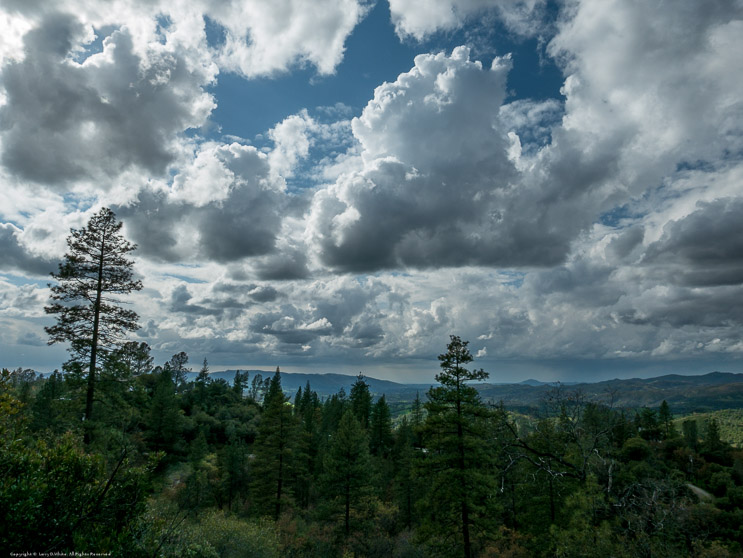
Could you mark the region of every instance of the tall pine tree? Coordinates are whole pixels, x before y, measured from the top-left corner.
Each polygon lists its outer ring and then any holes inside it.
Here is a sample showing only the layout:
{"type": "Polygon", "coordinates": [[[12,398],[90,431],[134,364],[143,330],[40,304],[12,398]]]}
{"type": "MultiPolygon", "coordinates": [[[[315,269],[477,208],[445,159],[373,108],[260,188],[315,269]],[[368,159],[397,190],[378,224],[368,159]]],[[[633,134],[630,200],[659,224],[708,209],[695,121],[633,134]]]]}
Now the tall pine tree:
{"type": "Polygon", "coordinates": [[[350,396],[351,409],[364,430],[368,430],[372,405],[372,397],[367,383],[364,379],[363,374],[359,373],[357,379],[351,387],[350,396]]]}
{"type": "Polygon", "coordinates": [[[351,409],[347,410],[342,417],[325,456],[323,482],[327,497],[332,501],[336,508],[342,510],[343,517],[344,533],[347,538],[350,533],[352,511],[357,508],[370,486],[371,470],[367,436],[351,409]]]}
{"type": "Polygon", "coordinates": [[[88,371],[84,418],[89,421],[92,415],[99,352],[105,354],[121,343],[126,332],[138,329],[138,316],[133,310],[123,308],[116,295],[128,294],[143,287],[141,282],[133,278],[133,262],[125,256],[136,249],[136,245],[129,242],[119,233],[123,223],[117,221],[114,213],[109,208],[102,208],[88,223],[85,228],[78,230],[73,229],[67,240],[68,250],[58,272],[51,275],[59,283],[51,287],[53,303],[45,308],[46,313],[58,315],[56,324],[45,329],[50,336],[49,343],[70,342],[71,360],[79,364],[87,363],[88,371]]]}
{"type": "Polygon", "coordinates": [[[390,410],[387,404],[385,395],[382,395],[373,406],[371,411],[370,428],[370,450],[373,455],[384,458],[388,457],[393,445],[392,427],[390,410]]]}
{"type": "Polygon", "coordinates": [[[280,516],[283,504],[289,497],[289,481],[297,439],[297,422],[287,398],[284,394],[281,385],[280,372],[278,368],[271,380],[263,404],[263,410],[254,447],[254,457],[252,469],[254,500],[258,512],[263,515],[271,515],[275,520],[280,516]]]}
{"type": "Polygon", "coordinates": [[[493,492],[491,470],[494,455],[487,438],[487,420],[491,412],[482,401],[476,389],[465,383],[471,381],[482,381],[489,375],[482,370],[467,370],[464,366],[473,360],[465,342],[456,336],[451,336],[446,353],[438,356],[442,370],[435,378],[442,385],[430,388],[425,406],[427,413],[425,430],[428,453],[424,466],[430,482],[426,508],[432,511],[425,526],[433,541],[461,549],[465,558],[474,556],[473,541],[478,532],[485,532],[489,514],[485,504],[493,492]],[[446,541],[457,541],[452,545],[446,541]]]}

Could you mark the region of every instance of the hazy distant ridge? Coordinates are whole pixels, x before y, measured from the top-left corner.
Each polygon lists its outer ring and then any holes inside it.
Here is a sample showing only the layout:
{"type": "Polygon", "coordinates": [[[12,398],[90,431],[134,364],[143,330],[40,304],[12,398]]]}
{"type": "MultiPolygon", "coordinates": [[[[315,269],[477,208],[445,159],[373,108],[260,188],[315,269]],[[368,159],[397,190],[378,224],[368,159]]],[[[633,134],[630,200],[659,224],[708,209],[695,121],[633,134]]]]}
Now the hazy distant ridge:
{"type": "MultiPolygon", "coordinates": [[[[618,407],[656,407],[665,399],[675,412],[690,412],[743,407],[743,373],[710,372],[706,374],[689,376],[674,374],[645,379],[615,379],[593,383],[561,384],[561,389],[581,392],[587,400],[611,403],[618,407]]],[[[506,384],[484,383],[476,386],[484,400],[496,402],[503,400],[507,407],[538,407],[542,401],[558,384],[541,382],[530,379],[520,383],[506,384]]],[[[332,395],[343,388],[348,394],[357,376],[332,373],[320,374],[281,372],[282,385],[287,394],[292,395],[309,381],[312,389],[322,396],[332,395]]],[[[434,383],[406,384],[363,376],[375,396],[385,395],[389,401],[413,400],[418,392],[423,399],[426,391],[434,383]]],[[[236,370],[227,370],[210,374],[212,378],[222,378],[232,383],[236,370]]],[[[265,378],[274,374],[272,370],[249,370],[249,382],[259,373],[265,378]]],[[[191,373],[190,377],[195,378],[196,373],[191,373]]]]}
{"type": "MultiPolygon", "coordinates": [[[[304,388],[309,380],[312,390],[323,396],[335,394],[342,388],[349,394],[352,385],[357,380],[357,376],[333,373],[297,373],[281,372],[281,380],[284,391],[289,394],[295,394],[299,387],[304,388]]],[[[388,394],[387,396],[401,392],[409,392],[413,389],[413,397],[416,390],[420,390],[421,396],[434,382],[426,384],[405,384],[364,376],[364,380],[370,387],[370,391],[376,395],[388,394]]],[[[226,370],[209,374],[213,378],[222,378],[232,383],[236,370],[226,370]]],[[[276,371],[266,370],[248,370],[250,383],[257,374],[261,374],[264,379],[273,375],[276,371]]],[[[197,374],[192,372],[189,376],[192,380],[197,374]]],[[[241,372],[247,371],[241,368],[241,372]]]]}

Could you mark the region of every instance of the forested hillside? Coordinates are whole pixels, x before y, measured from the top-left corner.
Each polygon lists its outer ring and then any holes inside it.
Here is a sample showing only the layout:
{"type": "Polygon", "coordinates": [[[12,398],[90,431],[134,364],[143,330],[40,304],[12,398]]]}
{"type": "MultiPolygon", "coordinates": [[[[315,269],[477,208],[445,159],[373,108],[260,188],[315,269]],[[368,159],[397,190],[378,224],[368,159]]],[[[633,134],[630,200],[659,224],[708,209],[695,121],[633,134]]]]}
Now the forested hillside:
{"type": "Polygon", "coordinates": [[[488,373],[471,368],[467,343],[454,336],[440,359],[441,371],[433,388],[412,401],[403,417],[393,422],[386,396],[374,396],[362,375],[346,390],[321,398],[309,382],[290,399],[283,391],[280,371],[261,379],[241,371],[232,382],[210,376],[207,362],[190,382],[187,354],[179,353],[162,366],[154,366],[146,344],[131,343],[108,355],[98,376],[91,415],[85,421],[87,378],[79,366],[42,378],[28,370],[3,371],[0,398],[0,546],[8,552],[109,552],[116,556],[294,556],[298,557],[551,556],[740,556],[743,539],[743,452],[723,442],[723,415],[680,417],[669,403],[635,409],[592,400],[573,386],[547,390],[533,413],[514,413],[508,401],[490,403],[477,388],[488,373]]]}

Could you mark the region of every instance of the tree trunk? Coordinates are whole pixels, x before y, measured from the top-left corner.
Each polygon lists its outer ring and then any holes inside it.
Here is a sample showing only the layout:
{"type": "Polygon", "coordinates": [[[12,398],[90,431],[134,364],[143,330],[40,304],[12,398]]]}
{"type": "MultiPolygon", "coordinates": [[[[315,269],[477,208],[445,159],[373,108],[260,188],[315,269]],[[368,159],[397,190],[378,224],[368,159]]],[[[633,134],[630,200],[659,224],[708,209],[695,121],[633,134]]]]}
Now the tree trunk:
{"type": "Polygon", "coordinates": [[[461,509],[462,531],[464,546],[464,554],[465,558],[471,558],[471,547],[469,527],[469,511],[467,503],[467,489],[464,475],[465,471],[465,462],[462,427],[460,422],[458,425],[458,436],[460,441],[459,445],[460,455],[459,464],[461,476],[461,509]]]}
{"type": "Polygon", "coordinates": [[[551,524],[555,524],[556,514],[555,499],[554,494],[553,479],[551,474],[549,474],[549,490],[550,512],[550,516],[551,524]]]}
{"type": "Polygon", "coordinates": [[[279,457],[278,476],[276,500],[275,513],[275,520],[279,519],[281,508],[281,502],[284,473],[283,468],[284,446],[284,408],[282,405],[281,413],[279,416],[280,421],[279,426],[279,457]]]}
{"type": "Polygon", "coordinates": [[[510,486],[511,505],[512,521],[512,529],[518,529],[517,513],[516,502],[515,488],[515,484],[512,480],[509,484],[510,486]]]}
{"type": "Polygon", "coordinates": [[[348,478],[346,479],[345,494],[345,534],[348,538],[350,531],[350,479],[348,478]]]}
{"type": "Polygon", "coordinates": [[[85,414],[84,418],[86,422],[84,436],[84,444],[90,443],[90,434],[93,402],[94,398],[97,349],[99,330],[100,312],[102,293],[102,281],[105,245],[105,237],[101,239],[100,257],[99,255],[96,297],[94,305],[94,314],[93,333],[91,341],[91,346],[89,370],[87,385],[85,414]]]}
{"type": "Polygon", "coordinates": [[[459,359],[457,357],[456,361],[457,385],[456,411],[457,413],[457,434],[459,450],[459,463],[461,488],[461,509],[462,531],[465,558],[471,558],[471,547],[469,527],[469,511],[467,501],[467,488],[465,478],[465,472],[466,468],[464,442],[464,436],[462,424],[461,398],[460,385],[461,387],[459,359]]]}
{"type": "Polygon", "coordinates": [[[279,520],[278,519],[280,515],[281,505],[282,488],[283,480],[283,449],[280,449],[279,458],[279,463],[278,478],[276,499],[275,514],[275,520],[279,520]]]}

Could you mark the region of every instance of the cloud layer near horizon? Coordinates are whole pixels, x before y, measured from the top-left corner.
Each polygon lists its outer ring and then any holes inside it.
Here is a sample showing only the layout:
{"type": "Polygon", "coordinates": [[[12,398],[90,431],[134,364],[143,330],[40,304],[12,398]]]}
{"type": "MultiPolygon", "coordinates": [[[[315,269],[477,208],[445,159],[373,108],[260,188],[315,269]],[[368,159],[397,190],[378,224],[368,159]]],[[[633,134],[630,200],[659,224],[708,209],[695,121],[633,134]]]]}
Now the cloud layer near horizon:
{"type": "Polygon", "coordinates": [[[3,15],[10,31],[0,42],[0,202],[1,272],[11,279],[0,281],[2,345],[19,347],[43,336],[33,300],[46,300],[44,288],[35,282],[64,251],[64,236],[102,205],[112,206],[124,223],[127,236],[139,244],[137,268],[148,288],[133,298],[144,324],[143,338],[162,351],[188,350],[225,364],[281,357],[297,363],[358,361],[403,362],[438,355],[451,332],[468,339],[481,358],[656,361],[686,358],[741,362],[743,314],[743,61],[743,2],[680,2],[671,10],[642,2],[563,2],[556,18],[540,0],[491,3],[443,0],[426,5],[391,0],[391,20],[403,41],[423,41],[432,34],[465,28],[477,34],[479,23],[496,17],[515,37],[539,37],[564,76],[561,99],[511,98],[508,79],[520,62],[502,52],[485,65],[467,46],[418,55],[394,81],[379,84],[360,113],[348,120],[340,111],[310,107],[275,124],[255,146],[252,138],[220,137],[211,118],[219,100],[211,86],[227,71],[255,80],[310,67],[319,75],[331,75],[344,58],[345,42],[371,6],[350,0],[309,11],[289,0],[260,7],[258,2],[188,3],[116,2],[109,6],[92,0],[79,6],[60,2],[53,13],[37,2],[9,3],[3,15]]]}

